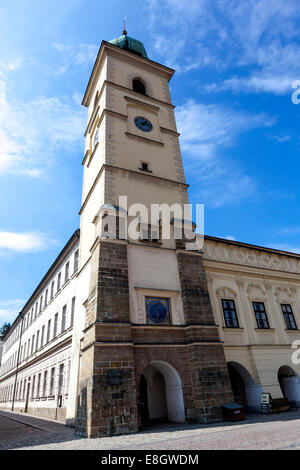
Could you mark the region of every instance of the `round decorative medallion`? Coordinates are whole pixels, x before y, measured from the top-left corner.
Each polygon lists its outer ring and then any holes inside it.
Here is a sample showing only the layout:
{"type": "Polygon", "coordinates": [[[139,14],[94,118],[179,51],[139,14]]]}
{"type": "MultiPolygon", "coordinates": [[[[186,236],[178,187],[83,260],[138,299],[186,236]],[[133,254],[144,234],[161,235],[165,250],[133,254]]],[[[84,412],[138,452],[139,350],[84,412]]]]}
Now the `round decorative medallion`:
{"type": "Polygon", "coordinates": [[[134,122],[137,128],[144,132],[150,132],[153,130],[153,126],[151,122],[146,118],[141,116],[138,116],[134,118],[134,122]]]}
{"type": "Polygon", "coordinates": [[[147,310],[148,315],[150,320],[154,323],[161,323],[166,321],[167,313],[168,315],[168,310],[166,306],[162,300],[156,299],[152,299],[148,301],[147,310]]]}

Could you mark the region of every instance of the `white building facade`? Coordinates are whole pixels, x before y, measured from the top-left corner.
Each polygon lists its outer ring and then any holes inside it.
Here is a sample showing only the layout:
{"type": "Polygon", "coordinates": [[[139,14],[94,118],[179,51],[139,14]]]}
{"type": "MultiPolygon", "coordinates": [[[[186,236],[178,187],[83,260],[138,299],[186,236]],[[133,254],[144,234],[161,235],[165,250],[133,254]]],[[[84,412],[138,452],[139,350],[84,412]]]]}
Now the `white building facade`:
{"type": "Polygon", "coordinates": [[[70,399],[70,389],[72,346],[72,339],[74,332],[74,324],[77,312],[76,293],[79,252],[79,230],[71,238],[18,316],[5,338],[0,375],[0,394],[1,408],[15,411],[24,412],[62,421],[66,420],[70,399]]]}

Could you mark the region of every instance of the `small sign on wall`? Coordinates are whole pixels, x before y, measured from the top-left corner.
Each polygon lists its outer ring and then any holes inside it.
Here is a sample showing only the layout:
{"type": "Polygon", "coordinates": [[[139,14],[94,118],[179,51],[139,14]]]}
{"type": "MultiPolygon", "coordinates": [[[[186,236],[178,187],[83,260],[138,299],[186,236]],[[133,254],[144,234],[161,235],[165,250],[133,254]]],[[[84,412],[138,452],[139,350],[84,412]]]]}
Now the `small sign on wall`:
{"type": "Polygon", "coordinates": [[[262,393],[261,396],[261,404],[270,404],[271,400],[271,396],[270,393],[262,393]]]}
{"type": "Polygon", "coordinates": [[[122,382],[122,370],[109,370],[107,374],[107,381],[108,385],[120,385],[122,382]]]}
{"type": "Polygon", "coordinates": [[[261,411],[264,412],[270,412],[271,406],[271,400],[272,402],[271,394],[269,393],[262,393],[261,396],[261,411]]]}

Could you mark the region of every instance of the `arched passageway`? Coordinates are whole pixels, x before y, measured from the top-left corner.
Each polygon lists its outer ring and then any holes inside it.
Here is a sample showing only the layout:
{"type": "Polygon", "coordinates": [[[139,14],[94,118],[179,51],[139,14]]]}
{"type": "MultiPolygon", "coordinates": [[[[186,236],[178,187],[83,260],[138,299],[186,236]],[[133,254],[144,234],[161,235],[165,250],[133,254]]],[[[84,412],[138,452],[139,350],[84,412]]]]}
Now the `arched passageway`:
{"type": "Polygon", "coordinates": [[[235,362],[229,362],[227,365],[231,384],[235,402],[246,407],[246,410],[250,412],[259,411],[261,407],[261,394],[264,390],[260,384],[255,384],[255,383],[251,375],[245,367],[239,363],[235,362]]]}
{"type": "Polygon", "coordinates": [[[298,374],[289,366],[285,365],[280,367],[278,371],[278,380],[283,396],[285,397],[290,401],[295,401],[300,406],[300,380],[298,374]]]}
{"type": "Polygon", "coordinates": [[[140,395],[140,409],[141,421],[143,425],[156,421],[185,422],[185,414],[181,379],[178,373],[174,367],[165,361],[152,361],[146,368],[141,376],[139,389],[140,395]]]}

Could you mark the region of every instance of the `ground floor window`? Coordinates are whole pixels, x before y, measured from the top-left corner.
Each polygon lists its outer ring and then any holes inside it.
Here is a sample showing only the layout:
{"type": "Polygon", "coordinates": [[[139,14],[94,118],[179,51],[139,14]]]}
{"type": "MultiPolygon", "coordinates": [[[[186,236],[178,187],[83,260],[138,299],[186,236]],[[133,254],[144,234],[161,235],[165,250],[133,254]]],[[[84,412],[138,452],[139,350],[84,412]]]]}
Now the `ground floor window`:
{"type": "Polygon", "coordinates": [[[289,330],[296,330],[297,328],[293,312],[291,305],[287,304],[281,304],[282,312],[285,320],[286,328],[289,330]]]}
{"type": "Polygon", "coordinates": [[[221,300],[225,322],[225,326],[228,328],[239,328],[239,326],[236,309],[234,300],[221,300]]]}

